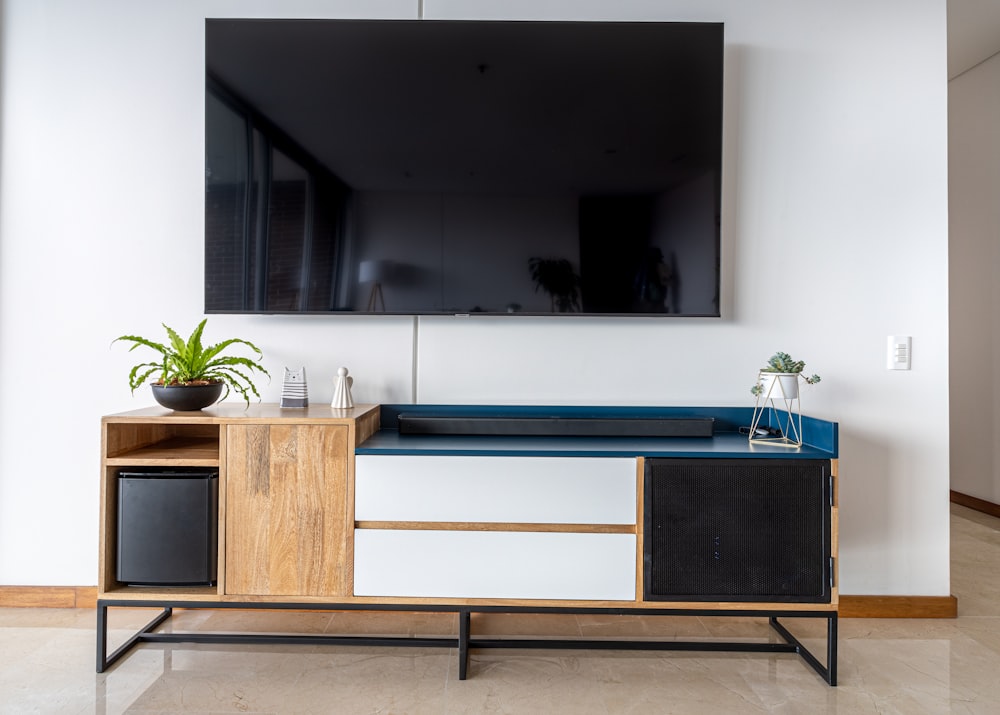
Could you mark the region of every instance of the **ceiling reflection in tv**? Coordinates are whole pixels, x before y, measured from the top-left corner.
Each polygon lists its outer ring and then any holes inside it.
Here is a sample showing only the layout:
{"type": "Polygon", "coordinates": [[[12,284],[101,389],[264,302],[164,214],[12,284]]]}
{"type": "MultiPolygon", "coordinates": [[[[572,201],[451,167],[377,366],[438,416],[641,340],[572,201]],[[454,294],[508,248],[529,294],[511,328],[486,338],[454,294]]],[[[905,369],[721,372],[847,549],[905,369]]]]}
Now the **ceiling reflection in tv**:
{"type": "Polygon", "coordinates": [[[712,23],[654,23],[365,20],[212,20],[206,20],[206,105],[205,300],[208,313],[325,313],[718,316],[724,26],[712,23]]]}

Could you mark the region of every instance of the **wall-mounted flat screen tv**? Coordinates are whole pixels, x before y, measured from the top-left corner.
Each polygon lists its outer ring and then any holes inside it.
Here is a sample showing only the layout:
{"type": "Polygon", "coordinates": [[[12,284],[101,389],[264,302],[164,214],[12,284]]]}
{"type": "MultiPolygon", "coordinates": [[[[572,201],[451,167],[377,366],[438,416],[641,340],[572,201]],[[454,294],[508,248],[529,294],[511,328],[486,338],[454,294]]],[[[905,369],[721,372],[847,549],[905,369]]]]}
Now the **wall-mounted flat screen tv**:
{"type": "Polygon", "coordinates": [[[206,24],[205,308],[208,313],[297,313],[678,316],[719,316],[724,33],[718,23],[207,19],[206,24]]]}

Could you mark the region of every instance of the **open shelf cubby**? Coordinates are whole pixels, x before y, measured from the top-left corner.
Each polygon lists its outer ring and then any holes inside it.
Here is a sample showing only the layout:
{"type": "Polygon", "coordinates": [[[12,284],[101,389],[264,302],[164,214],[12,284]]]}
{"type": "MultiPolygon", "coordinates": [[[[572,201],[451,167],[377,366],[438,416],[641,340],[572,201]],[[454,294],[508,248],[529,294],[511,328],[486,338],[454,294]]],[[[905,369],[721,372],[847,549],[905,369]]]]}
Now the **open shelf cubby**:
{"type": "Polygon", "coordinates": [[[107,437],[106,461],[107,465],[140,466],[156,465],[219,466],[220,428],[218,424],[138,423],[108,423],[107,428],[107,437]]]}

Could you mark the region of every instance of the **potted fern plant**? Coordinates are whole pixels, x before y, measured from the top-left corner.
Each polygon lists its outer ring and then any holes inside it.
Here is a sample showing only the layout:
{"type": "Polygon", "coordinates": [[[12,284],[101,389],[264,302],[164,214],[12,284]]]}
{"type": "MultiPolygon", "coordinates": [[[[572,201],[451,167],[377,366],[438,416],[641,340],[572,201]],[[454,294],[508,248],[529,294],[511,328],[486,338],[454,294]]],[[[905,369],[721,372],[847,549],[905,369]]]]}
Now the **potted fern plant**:
{"type": "Polygon", "coordinates": [[[751,393],[756,397],[762,396],[777,399],[783,399],[790,400],[798,398],[799,390],[799,378],[809,384],[814,384],[820,382],[821,378],[816,374],[809,376],[802,375],[805,365],[804,361],[797,361],[784,352],[776,352],[759,372],[757,381],[751,389],[751,393]]]}
{"type": "Polygon", "coordinates": [[[162,356],[155,361],[139,363],[132,368],[129,375],[129,383],[132,393],[143,384],[150,381],[154,398],[161,406],[180,411],[199,410],[225,398],[232,390],[238,392],[249,406],[250,393],[261,399],[250,374],[256,371],[271,376],[259,361],[263,355],[259,348],[249,341],[232,337],[214,345],[203,346],[202,337],[207,319],[203,319],[185,341],[175,330],[163,324],[169,339],[169,343],[159,343],[141,336],[123,335],[113,340],[133,343],[129,352],[143,346],[151,349],[162,356]],[[241,345],[250,349],[255,357],[222,355],[228,348],[241,345]]]}

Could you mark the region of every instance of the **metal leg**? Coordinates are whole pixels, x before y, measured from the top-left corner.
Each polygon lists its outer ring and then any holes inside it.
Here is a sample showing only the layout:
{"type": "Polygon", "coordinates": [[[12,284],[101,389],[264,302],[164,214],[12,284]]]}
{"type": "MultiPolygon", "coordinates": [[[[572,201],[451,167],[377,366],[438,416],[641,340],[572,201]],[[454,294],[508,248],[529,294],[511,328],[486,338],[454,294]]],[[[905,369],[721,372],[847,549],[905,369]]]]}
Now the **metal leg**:
{"type": "Polygon", "coordinates": [[[769,623],[787,642],[795,647],[795,652],[832,686],[836,686],[836,647],[837,629],[836,622],[837,614],[833,613],[826,616],[827,624],[827,662],[826,667],[794,636],[779,622],[777,617],[773,616],[769,617],[769,623]]]}
{"type": "Polygon", "coordinates": [[[834,612],[830,616],[827,621],[827,667],[828,673],[827,682],[832,686],[837,686],[838,634],[838,613],[834,612]]]}
{"type": "Polygon", "coordinates": [[[398,606],[298,603],[190,602],[130,601],[97,600],[97,672],[102,673],[141,642],[157,643],[258,644],[369,645],[424,647],[457,647],[459,660],[458,680],[467,680],[470,648],[500,648],[624,650],[728,651],[735,652],[796,653],[831,686],[837,685],[837,648],[838,614],[834,611],[740,611],[739,615],[750,617],[767,617],[770,625],[785,642],[764,642],[605,640],[530,638],[473,638],[471,632],[471,612],[531,613],[605,613],[622,614],[730,616],[734,612],[727,609],[675,609],[539,608],[488,606],[474,609],[444,605],[398,606]],[[452,612],[458,614],[458,638],[443,637],[334,636],[305,634],[244,634],[201,632],[157,632],[157,628],[172,615],[172,607],[191,608],[289,609],[299,610],[312,608],[452,612]],[[108,656],[108,607],[159,607],[163,611],[108,656]],[[827,622],[826,665],[822,663],[778,620],[784,618],[824,618],[827,622]]]}
{"type": "Polygon", "coordinates": [[[96,658],[96,669],[98,673],[103,673],[108,664],[107,657],[107,606],[100,601],[97,602],[97,620],[96,645],[97,649],[96,658]]]}
{"type": "Polygon", "coordinates": [[[469,656],[470,616],[470,612],[466,610],[459,611],[459,640],[458,645],[459,667],[459,680],[466,680],[467,676],[469,656]]]}
{"type": "Polygon", "coordinates": [[[97,672],[102,673],[124,655],[141,640],[171,616],[172,612],[172,607],[164,607],[162,612],[137,632],[109,656],[106,655],[107,649],[107,606],[98,602],[98,647],[97,672]]]}

